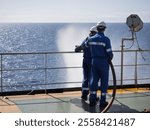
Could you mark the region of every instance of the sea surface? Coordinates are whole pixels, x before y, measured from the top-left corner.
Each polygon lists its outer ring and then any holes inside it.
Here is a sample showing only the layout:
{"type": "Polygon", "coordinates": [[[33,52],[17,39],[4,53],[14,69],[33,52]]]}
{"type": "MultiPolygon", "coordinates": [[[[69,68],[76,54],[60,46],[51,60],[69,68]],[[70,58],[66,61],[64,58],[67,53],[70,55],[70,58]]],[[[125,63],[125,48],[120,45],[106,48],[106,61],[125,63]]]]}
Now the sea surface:
{"type": "MultiPolygon", "coordinates": [[[[69,52],[67,53],[42,54],[14,55],[10,54],[1,56],[1,64],[0,66],[2,71],[1,76],[1,91],[15,91],[26,90],[43,89],[47,89],[73,87],[81,87],[81,83],[73,83],[76,82],[82,82],[82,68],[71,68],[74,67],[82,67],[82,53],[69,53],[74,51],[75,45],[80,45],[82,41],[86,38],[89,33],[89,29],[97,23],[0,23],[0,53],[27,53],[60,52],[69,52]],[[66,67],[71,67],[67,70],[66,67]],[[46,67],[48,69],[43,69],[46,67]]],[[[105,34],[110,38],[113,50],[121,50],[121,39],[131,37],[131,33],[130,30],[125,23],[108,23],[107,28],[105,34]]],[[[150,23],[145,23],[143,29],[136,33],[137,40],[133,41],[135,42],[129,41],[125,42],[125,46],[126,50],[135,50],[140,49],[145,50],[150,50],[150,23]]],[[[150,67],[148,66],[137,66],[138,71],[137,72],[138,83],[142,84],[145,83],[150,83],[150,79],[145,80],[141,80],[141,78],[150,78],[150,67]]],[[[124,84],[134,84],[135,70],[134,66],[125,66],[124,69],[124,84]],[[126,79],[133,79],[127,81],[126,79]]],[[[142,54],[138,52],[138,64],[146,64],[150,64],[150,52],[143,52],[142,54]]],[[[135,65],[135,53],[133,52],[124,53],[124,64],[135,65]]],[[[121,62],[120,53],[114,51],[113,65],[120,65],[121,62]]],[[[116,73],[117,77],[117,84],[120,85],[120,66],[115,66],[116,73]]],[[[110,81],[112,78],[110,70],[110,81]]]]}

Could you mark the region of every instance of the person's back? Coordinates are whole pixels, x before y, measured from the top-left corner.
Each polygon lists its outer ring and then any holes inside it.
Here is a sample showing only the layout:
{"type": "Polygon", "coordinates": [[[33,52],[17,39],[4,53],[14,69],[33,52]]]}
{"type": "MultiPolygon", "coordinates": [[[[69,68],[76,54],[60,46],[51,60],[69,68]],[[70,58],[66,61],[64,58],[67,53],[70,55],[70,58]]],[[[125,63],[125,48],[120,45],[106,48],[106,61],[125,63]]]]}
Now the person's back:
{"type": "Polygon", "coordinates": [[[89,38],[88,42],[89,42],[88,44],[92,46],[90,46],[91,48],[91,57],[94,58],[100,57],[103,58],[111,58],[112,60],[113,55],[111,49],[110,41],[108,37],[105,36],[103,32],[98,32],[96,35],[90,38],[89,38]]]}
{"type": "Polygon", "coordinates": [[[113,57],[113,55],[109,38],[104,35],[104,33],[106,26],[104,22],[101,22],[97,27],[98,32],[95,36],[91,37],[87,40],[87,45],[90,46],[91,50],[92,63],[91,68],[91,74],[90,91],[90,97],[89,102],[90,100],[90,105],[92,106],[96,105],[97,91],[98,85],[98,81],[101,80],[101,93],[100,106],[104,106],[107,105],[106,99],[106,95],[108,87],[109,69],[109,59],[110,61],[113,57]]]}

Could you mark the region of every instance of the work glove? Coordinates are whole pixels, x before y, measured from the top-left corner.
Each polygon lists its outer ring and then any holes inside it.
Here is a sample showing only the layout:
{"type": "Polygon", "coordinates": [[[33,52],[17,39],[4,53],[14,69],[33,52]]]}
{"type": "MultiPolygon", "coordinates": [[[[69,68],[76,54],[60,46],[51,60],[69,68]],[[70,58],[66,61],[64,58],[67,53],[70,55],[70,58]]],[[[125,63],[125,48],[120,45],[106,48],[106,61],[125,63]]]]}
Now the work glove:
{"type": "Polygon", "coordinates": [[[82,48],[81,46],[75,46],[76,48],[75,47],[75,52],[81,52],[82,48]]]}

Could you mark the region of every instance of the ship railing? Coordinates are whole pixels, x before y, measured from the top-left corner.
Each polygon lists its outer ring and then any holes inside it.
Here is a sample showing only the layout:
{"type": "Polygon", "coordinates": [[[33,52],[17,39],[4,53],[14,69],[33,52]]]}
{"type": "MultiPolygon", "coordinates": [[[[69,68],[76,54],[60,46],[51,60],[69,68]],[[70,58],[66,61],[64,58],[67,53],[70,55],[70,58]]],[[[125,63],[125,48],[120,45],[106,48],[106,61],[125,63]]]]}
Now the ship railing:
{"type": "MultiPolygon", "coordinates": [[[[80,59],[73,59],[75,58],[71,55],[79,55],[76,57],[80,57],[81,60],[82,54],[83,53],[76,53],[73,51],[60,51],[58,52],[39,52],[27,53],[29,52],[23,53],[0,53],[0,89],[1,93],[9,91],[22,91],[22,89],[17,90],[18,87],[22,87],[25,88],[25,86],[33,86],[35,91],[37,88],[35,86],[45,86],[47,87],[43,89],[53,89],[53,88],[57,89],[57,86],[62,86],[62,87],[68,84],[74,84],[70,87],[81,87],[82,79],[82,78],[78,81],[61,81],[49,82],[50,75],[49,77],[48,72],[50,70],[59,70],[77,69],[81,69],[82,71],[82,60],[80,65],[70,66],[66,65],[62,66],[58,66],[52,62],[52,67],[49,67],[50,59],[50,57],[57,54],[62,55],[68,54],[72,57],[68,59],[70,62],[75,61],[80,59]],[[32,83],[34,82],[28,83],[9,83],[9,77],[10,76],[6,77],[5,73],[10,72],[10,73],[16,71],[37,71],[35,70],[40,70],[45,73],[42,75],[43,79],[42,82],[32,83]],[[11,67],[11,65],[14,66],[15,62],[16,59],[17,61],[17,56],[23,57],[24,56],[38,56],[36,57],[42,56],[42,65],[41,67],[32,67],[37,65],[36,64],[35,62],[34,65],[28,65],[30,66],[26,68],[18,66],[16,67],[11,67]],[[54,87],[50,88],[46,86],[51,86],[56,86],[54,87]],[[9,63],[10,59],[11,61],[9,65],[9,63]],[[12,88],[9,90],[7,89],[12,88]]],[[[136,86],[139,84],[149,84],[150,82],[150,77],[145,75],[141,77],[140,74],[141,71],[145,72],[148,74],[150,72],[149,67],[150,69],[150,60],[149,53],[150,55],[150,50],[124,50],[124,59],[121,59],[121,50],[113,50],[114,54],[114,60],[113,58],[114,67],[116,71],[117,81],[117,85],[122,85],[120,86],[126,85],[127,80],[128,82],[132,81],[131,85],[132,83],[136,86]],[[131,75],[132,76],[125,76],[126,74],[126,70],[129,66],[133,72],[132,75],[129,71],[127,75],[131,75]],[[130,78],[125,78],[125,77],[129,77],[130,78]],[[143,68],[143,70],[141,69],[139,68],[143,68]],[[145,81],[143,82],[141,83],[141,81],[145,81]],[[127,60],[130,59],[130,61],[127,60]],[[123,62],[120,61],[123,60],[123,62]]],[[[21,62],[21,66],[27,66],[22,64],[21,62]]],[[[78,75],[74,75],[72,76],[77,76],[78,78],[78,75]]],[[[13,73],[12,75],[11,79],[12,77],[13,79],[13,73]]],[[[31,87],[31,91],[33,88],[31,87]]]]}

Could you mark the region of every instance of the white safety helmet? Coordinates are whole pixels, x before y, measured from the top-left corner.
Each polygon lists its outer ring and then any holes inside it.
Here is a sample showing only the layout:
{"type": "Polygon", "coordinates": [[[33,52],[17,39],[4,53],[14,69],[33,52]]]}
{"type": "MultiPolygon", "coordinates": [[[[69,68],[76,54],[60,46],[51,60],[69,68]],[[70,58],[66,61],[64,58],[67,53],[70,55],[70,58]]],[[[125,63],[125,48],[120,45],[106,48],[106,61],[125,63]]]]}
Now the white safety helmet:
{"type": "Polygon", "coordinates": [[[106,28],[106,24],[103,20],[102,22],[98,22],[96,26],[98,27],[105,28],[106,28]]]}
{"type": "Polygon", "coordinates": [[[91,27],[90,32],[97,32],[97,28],[98,27],[95,26],[91,27]]]}

